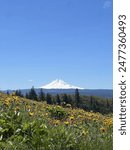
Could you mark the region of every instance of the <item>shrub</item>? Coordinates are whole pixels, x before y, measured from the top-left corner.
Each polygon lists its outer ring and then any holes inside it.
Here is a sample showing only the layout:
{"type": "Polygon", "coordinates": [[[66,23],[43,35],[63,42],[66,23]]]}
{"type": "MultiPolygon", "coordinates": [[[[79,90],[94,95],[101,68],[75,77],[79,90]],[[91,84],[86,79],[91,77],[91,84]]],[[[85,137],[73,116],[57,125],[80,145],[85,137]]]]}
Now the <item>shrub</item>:
{"type": "Polygon", "coordinates": [[[59,106],[54,106],[56,107],[52,107],[49,111],[52,118],[61,120],[64,119],[68,116],[68,113],[64,110],[65,109],[59,106]]]}

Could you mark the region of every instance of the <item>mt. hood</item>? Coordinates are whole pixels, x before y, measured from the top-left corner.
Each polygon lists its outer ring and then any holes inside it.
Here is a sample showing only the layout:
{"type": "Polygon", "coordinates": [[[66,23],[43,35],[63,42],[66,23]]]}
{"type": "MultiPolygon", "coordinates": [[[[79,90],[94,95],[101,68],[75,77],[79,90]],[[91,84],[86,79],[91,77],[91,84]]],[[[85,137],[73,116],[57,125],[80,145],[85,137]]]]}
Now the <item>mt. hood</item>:
{"type": "Polygon", "coordinates": [[[58,79],[55,80],[48,84],[40,87],[40,88],[47,89],[83,89],[83,88],[76,86],[71,85],[67,83],[62,80],[58,79]]]}

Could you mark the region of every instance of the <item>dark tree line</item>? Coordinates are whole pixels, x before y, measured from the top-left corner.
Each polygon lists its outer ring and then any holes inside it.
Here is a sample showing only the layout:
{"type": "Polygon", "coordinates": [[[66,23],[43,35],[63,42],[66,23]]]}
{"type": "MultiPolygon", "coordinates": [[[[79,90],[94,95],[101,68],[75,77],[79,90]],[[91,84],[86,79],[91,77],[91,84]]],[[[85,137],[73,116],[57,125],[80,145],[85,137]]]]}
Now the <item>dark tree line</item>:
{"type": "Polygon", "coordinates": [[[113,104],[112,99],[107,99],[99,97],[93,96],[88,96],[80,95],[79,90],[77,89],[75,90],[75,94],[71,95],[67,94],[60,94],[52,95],[48,93],[46,95],[43,91],[43,89],[41,89],[39,93],[36,93],[34,87],[32,87],[29,92],[25,94],[24,96],[20,90],[17,90],[15,93],[15,95],[23,97],[27,97],[25,98],[38,101],[44,102],[42,101],[46,101],[48,105],[49,104],[55,104],[63,106],[63,107],[70,106],[73,108],[78,107],[76,108],[81,108],[87,111],[91,111],[103,113],[103,114],[112,113],[113,111],[113,104]]]}

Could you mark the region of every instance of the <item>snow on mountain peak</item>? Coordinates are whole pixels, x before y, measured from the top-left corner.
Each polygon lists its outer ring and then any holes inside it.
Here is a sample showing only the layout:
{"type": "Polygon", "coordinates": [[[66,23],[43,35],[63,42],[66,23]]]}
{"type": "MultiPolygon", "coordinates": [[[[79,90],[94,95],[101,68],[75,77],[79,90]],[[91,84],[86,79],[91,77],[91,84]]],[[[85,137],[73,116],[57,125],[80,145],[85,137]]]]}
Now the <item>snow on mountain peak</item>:
{"type": "Polygon", "coordinates": [[[74,89],[78,88],[79,89],[83,89],[83,88],[71,85],[60,79],[57,79],[48,84],[41,87],[39,88],[48,89],[74,89]]]}

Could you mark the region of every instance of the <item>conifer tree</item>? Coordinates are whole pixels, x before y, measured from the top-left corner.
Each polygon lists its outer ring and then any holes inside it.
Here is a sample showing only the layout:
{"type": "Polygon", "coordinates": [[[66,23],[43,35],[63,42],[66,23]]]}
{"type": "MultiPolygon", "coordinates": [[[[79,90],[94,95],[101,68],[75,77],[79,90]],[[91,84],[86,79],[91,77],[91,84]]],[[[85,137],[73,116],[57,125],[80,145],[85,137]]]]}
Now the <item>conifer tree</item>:
{"type": "Polygon", "coordinates": [[[29,94],[27,93],[26,92],[25,96],[28,100],[29,98],[29,94]]]}
{"type": "Polygon", "coordinates": [[[52,98],[50,94],[48,93],[47,92],[46,98],[47,104],[52,104],[52,98]]]}
{"type": "Polygon", "coordinates": [[[15,93],[16,97],[17,96],[23,97],[23,95],[21,91],[20,90],[16,90],[15,93]]]}
{"type": "Polygon", "coordinates": [[[65,104],[69,103],[67,94],[63,94],[63,98],[62,96],[63,100],[63,102],[67,103],[65,104]]]}
{"type": "Polygon", "coordinates": [[[39,101],[45,101],[45,94],[42,89],[40,89],[39,98],[38,97],[39,101]]]}
{"type": "Polygon", "coordinates": [[[56,101],[58,105],[61,105],[61,100],[59,96],[59,94],[57,94],[56,97],[56,101]]]}
{"type": "Polygon", "coordinates": [[[93,110],[93,98],[94,97],[90,96],[90,110],[93,110]]]}
{"type": "Polygon", "coordinates": [[[36,100],[37,100],[37,95],[35,91],[34,86],[33,86],[30,91],[29,94],[29,99],[36,100]]]}
{"type": "Polygon", "coordinates": [[[80,98],[79,91],[77,88],[75,91],[75,97],[76,107],[79,107],[80,102],[80,98]]]}

